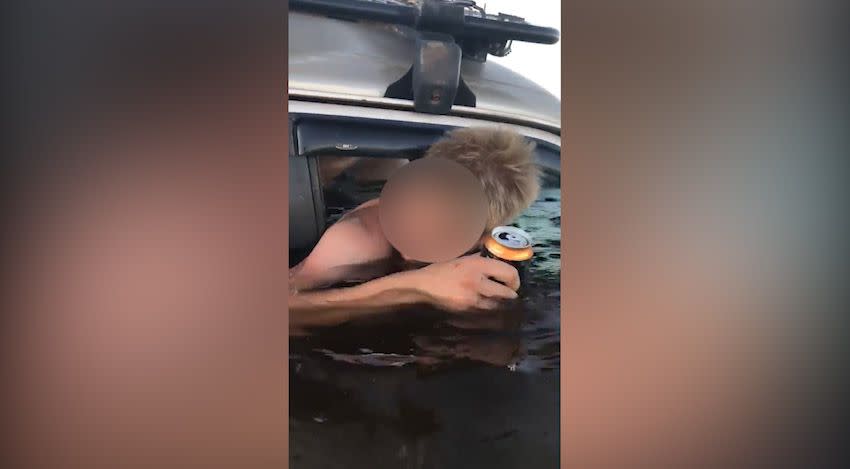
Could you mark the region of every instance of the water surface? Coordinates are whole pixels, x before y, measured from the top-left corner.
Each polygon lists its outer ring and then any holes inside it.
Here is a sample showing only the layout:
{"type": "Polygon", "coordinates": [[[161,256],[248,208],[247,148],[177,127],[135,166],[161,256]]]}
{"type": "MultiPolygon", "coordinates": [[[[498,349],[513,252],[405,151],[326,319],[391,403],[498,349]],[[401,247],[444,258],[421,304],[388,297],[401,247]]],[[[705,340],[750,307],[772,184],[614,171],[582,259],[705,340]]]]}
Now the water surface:
{"type": "MultiPolygon", "coordinates": [[[[536,252],[520,299],[495,314],[455,315],[420,306],[335,327],[312,330],[308,336],[290,338],[290,462],[292,468],[551,468],[558,467],[559,452],[560,248],[560,189],[544,187],[537,201],[514,223],[532,235],[536,252]]],[[[377,195],[379,186],[346,191],[346,196],[326,194],[330,224],[337,220],[342,213],[377,195]]]]}

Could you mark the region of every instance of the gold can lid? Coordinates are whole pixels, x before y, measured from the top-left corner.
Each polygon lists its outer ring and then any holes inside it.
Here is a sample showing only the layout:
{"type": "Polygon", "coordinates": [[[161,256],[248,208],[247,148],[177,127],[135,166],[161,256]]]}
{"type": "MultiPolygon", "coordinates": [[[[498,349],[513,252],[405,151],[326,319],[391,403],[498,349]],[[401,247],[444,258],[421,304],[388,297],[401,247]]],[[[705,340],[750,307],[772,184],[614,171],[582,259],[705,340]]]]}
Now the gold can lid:
{"type": "Polygon", "coordinates": [[[490,236],[484,241],[484,246],[490,253],[499,258],[508,261],[524,261],[530,259],[533,254],[532,244],[530,236],[524,231],[518,228],[507,226],[500,226],[493,229],[490,236]]]}

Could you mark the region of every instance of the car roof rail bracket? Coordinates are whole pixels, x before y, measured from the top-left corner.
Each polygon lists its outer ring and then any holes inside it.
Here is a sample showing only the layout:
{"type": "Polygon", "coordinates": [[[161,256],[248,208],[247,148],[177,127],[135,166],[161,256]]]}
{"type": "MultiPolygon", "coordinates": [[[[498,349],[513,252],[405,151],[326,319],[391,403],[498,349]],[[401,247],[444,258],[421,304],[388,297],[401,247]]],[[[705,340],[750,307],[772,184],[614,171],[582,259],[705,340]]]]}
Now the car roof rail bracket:
{"type": "Polygon", "coordinates": [[[448,114],[453,105],[461,105],[474,108],[476,99],[474,94],[463,80],[461,76],[462,49],[450,35],[442,33],[421,32],[416,41],[416,52],[412,66],[400,79],[388,86],[384,96],[390,98],[413,100],[415,111],[434,114],[448,114]]]}

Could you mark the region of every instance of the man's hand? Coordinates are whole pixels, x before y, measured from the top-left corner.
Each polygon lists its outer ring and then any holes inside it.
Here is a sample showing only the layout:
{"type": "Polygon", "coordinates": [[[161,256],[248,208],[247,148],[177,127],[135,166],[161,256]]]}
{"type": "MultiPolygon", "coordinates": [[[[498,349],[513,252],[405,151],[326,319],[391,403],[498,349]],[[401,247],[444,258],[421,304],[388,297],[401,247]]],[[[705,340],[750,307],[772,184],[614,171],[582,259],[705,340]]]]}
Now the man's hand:
{"type": "Polygon", "coordinates": [[[514,267],[502,261],[482,257],[478,254],[474,254],[441,263],[436,263],[410,273],[415,276],[416,288],[425,294],[431,304],[439,308],[456,312],[472,310],[491,310],[497,308],[502,300],[518,298],[516,291],[520,285],[518,273],[514,267]]]}

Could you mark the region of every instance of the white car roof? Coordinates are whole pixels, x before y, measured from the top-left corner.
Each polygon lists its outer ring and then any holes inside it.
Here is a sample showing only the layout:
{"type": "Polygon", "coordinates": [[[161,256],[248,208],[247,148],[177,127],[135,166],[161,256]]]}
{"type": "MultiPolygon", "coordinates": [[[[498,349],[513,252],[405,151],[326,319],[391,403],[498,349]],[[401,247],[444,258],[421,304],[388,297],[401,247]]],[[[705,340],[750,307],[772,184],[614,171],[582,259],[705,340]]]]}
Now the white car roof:
{"type": "MultiPolygon", "coordinates": [[[[416,31],[407,27],[387,24],[347,21],[298,12],[289,12],[289,80],[288,87],[291,99],[302,97],[327,98],[395,107],[399,106],[412,108],[412,102],[384,97],[386,88],[404,75],[411,66],[415,52],[416,31]]],[[[472,114],[496,120],[512,120],[544,127],[557,132],[560,127],[560,100],[550,93],[525,77],[489,60],[483,63],[464,60],[462,66],[462,77],[476,97],[476,108],[454,106],[452,112],[458,114],[472,114]]]]}

